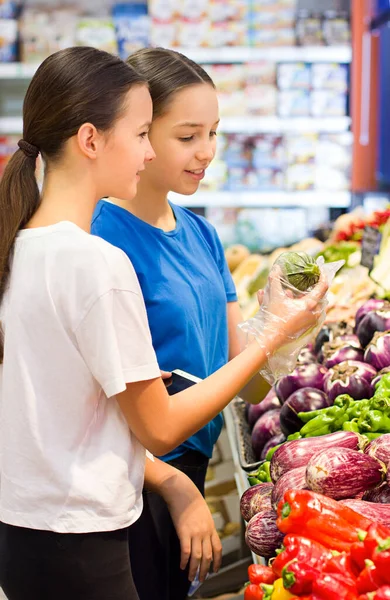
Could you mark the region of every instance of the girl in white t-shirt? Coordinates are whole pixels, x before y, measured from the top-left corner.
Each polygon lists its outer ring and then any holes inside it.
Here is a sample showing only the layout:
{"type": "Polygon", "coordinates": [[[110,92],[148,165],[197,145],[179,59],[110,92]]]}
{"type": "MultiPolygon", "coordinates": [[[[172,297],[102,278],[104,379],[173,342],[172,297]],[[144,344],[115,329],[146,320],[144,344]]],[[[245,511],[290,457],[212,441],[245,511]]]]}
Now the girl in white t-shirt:
{"type": "MultiPolygon", "coordinates": [[[[283,318],[283,327],[259,345],[256,341],[224,367],[199,384],[173,397],[167,394],[152,345],[143,298],[134,269],[124,253],[103,240],[89,234],[91,218],[98,199],[107,195],[130,200],[135,194],[140,171],[155,156],[147,135],[152,116],[152,103],[145,80],[121,60],[94,48],[79,47],[57,52],[43,62],[29,85],[23,108],[23,137],[0,182],[0,318],[3,327],[0,348],[0,520],[6,529],[2,583],[9,600],[128,600],[138,598],[132,580],[127,541],[127,529],[140,515],[142,508],[141,494],[145,469],[145,448],[155,455],[164,455],[212,419],[259,370],[272,352],[318,320],[326,285],[321,283],[296,309],[292,318],[285,316],[290,298],[269,302],[269,311],[283,318]],[[39,152],[46,166],[42,194],[38,190],[34,170],[39,152]]],[[[191,553],[193,564],[207,570],[214,552],[218,564],[221,547],[213,527],[207,520],[202,498],[190,481],[169,466],[147,460],[146,485],[165,494],[183,544],[183,563],[191,553]],[[197,515],[200,534],[194,534],[193,521],[197,515]]]]}

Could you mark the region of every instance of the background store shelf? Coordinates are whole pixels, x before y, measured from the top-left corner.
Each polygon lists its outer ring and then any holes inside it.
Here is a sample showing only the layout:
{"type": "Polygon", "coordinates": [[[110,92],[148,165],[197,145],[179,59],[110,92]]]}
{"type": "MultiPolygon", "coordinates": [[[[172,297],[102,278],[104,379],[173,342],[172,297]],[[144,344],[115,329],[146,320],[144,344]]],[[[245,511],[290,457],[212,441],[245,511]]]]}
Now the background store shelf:
{"type": "Polygon", "coordinates": [[[170,199],[175,203],[182,206],[201,207],[206,207],[210,206],[217,207],[300,207],[314,208],[316,207],[347,208],[351,205],[351,195],[350,191],[344,192],[320,191],[291,192],[285,191],[276,192],[256,191],[250,192],[216,191],[204,192],[200,191],[193,196],[188,196],[171,193],[169,195],[170,199]]]}
{"type": "MultiPolygon", "coordinates": [[[[281,118],[272,116],[266,117],[257,117],[223,117],[218,130],[223,133],[240,133],[251,134],[262,133],[313,132],[326,132],[337,133],[347,131],[350,125],[350,117],[330,117],[316,118],[312,117],[296,118],[281,118]]],[[[22,119],[19,117],[4,117],[0,119],[0,133],[7,134],[20,133],[22,130],[22,119]]]]}
{"type": "MultiPolygon", "coordinates": [[[[282,62],[327,62],[350,63],[352,58],[352,52],[350,47],[344,46],[315,47],[307,46],[305,47],[286,47],[264,48],[238,47],[214,48],[178,48],[177,50],[188,56],[196,62],[203,63],[235,63],[259,61],[282,62]]],[[[7,79],[27,79],[31,78],[37,69],[37,65],[33,64],[13,63],[0,63],[0,78],[7,79]]]]}

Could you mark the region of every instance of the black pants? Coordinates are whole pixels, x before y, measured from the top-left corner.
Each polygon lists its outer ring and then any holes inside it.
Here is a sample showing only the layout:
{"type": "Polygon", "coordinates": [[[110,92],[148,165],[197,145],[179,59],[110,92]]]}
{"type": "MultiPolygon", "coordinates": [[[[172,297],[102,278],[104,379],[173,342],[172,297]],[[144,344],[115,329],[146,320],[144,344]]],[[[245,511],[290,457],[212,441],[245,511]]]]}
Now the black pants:
{"type": "MultiPolygon", "coordinates": [[[[190,584],[188,577],[188,568],[184,571],[180,569],[180,543],[166,504],[160,496],[144,490],[144,510],[139,520],[129,528],[129,539],[130,555],[134,580],[140,600],[185,600],[190,584]]],[[[195,451],[190,451],[169,463],[185,473],[195,484],[203,495],[208,459],[202,454],[195,451]]]]}
{"type": "Polygon", "coordinates": [[[133,581],[128,550],[128,529],[101,533],[73,534],[60,534],[52,532],[27,529],[2,524],[3,544],[1,549],[4,554],[0,584],[9,600],[139,600],[133,581]]]}

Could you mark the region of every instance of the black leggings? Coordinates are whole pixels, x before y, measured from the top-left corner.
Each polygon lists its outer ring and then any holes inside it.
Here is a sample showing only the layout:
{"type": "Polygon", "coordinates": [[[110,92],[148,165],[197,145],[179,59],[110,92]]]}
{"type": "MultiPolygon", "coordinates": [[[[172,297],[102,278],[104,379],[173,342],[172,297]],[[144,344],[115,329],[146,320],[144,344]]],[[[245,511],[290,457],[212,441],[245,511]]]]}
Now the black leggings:
{"type": "Polygon", "coordinates": [[[2,564],[0,584],[9,600],[139,600],[133,581],[128,548],[128,529],[99,533],[73,534],[62,534],[46,531],[28,529],[1,524],[2,542],[2,564]]]}
{"type": "MultiPolygon", "coordinates": [[[[144,509],[140,519],[129,528],[129,538],[130,554],[134,580],[140,600],[184,600],[187,596],[190,585],[188,578],[188,568],[184,571],[180,569],[180,558],[181,552],[179,539],[177,535],[165,501],[158,494],[144,491],[144,509]]],[[[195,451],[190,451],[168,463],[184,472],[195,484],[203,495],[208,459],[202,454],[195,451]]]]}

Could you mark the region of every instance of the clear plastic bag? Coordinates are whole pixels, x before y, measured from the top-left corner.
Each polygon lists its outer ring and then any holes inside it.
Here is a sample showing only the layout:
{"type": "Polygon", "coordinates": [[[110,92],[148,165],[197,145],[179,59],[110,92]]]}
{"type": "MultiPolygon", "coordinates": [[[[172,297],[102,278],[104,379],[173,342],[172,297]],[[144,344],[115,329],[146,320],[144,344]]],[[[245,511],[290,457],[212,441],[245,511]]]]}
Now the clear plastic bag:
{"type": "MultiPolygon", "coordinates": [[[[263,302],[255,316],[238,325],[242,348],[255,340],[263,348],[268,350],[271,339],[275,340],[282,337],[288,341],[272,353],[267,352],[267,361],[259,373],[272,385],[280,378],[290,373],[295,367],[298,356],[302,348],[308,344],[315,336],[325,319],[327,302],[326,294],[317,305],[315,316],[315,324],[309,328],[304,328],[289,335],[288,331],[292,319],[303,313],[302,309],[308,310],[307,301],[315,289],[315,285],[306,291],[300,291],[291,285],[281,263],[277,260],[271,270],[269,278],[265,288],[263,302]]],[[[323,257],[319,257],[316,262],[322,278],[330,285],[337,272],[344,264],[343,260],[325,264],[323,257]]]]}

